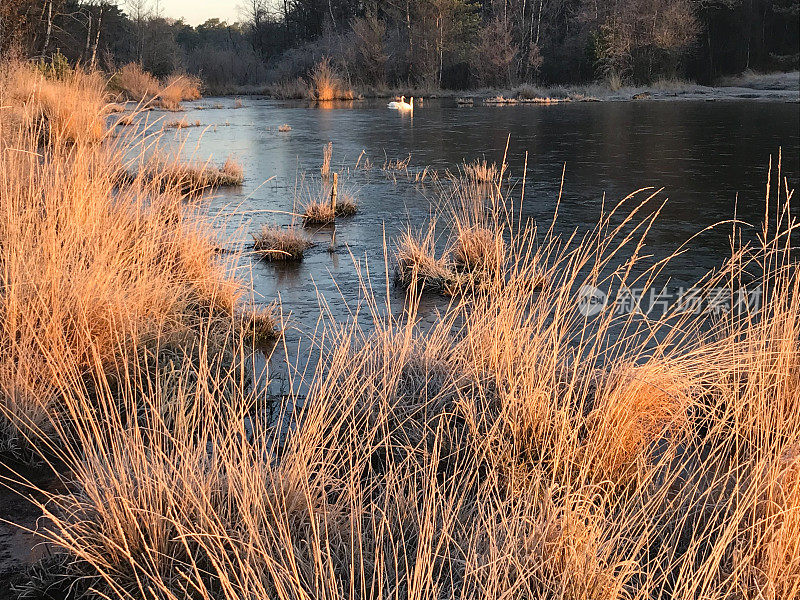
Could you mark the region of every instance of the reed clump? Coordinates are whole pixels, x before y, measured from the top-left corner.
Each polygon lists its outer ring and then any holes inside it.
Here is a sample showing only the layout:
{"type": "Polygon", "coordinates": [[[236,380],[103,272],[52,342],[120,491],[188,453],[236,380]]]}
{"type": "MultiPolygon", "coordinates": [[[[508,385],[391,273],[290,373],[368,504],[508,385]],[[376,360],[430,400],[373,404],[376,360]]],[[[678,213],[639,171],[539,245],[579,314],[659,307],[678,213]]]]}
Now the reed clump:
{"type": "Polygon", "coordinates": [[[168,77],[163,83],[146,71],[137,63],[130,63],[125,65],[110,78],[108,85],[109,89],[126,99],[138,103],[143,106],[153,106],[172,111],[182,110],[181,101],[188,100],[196,100],[201,98],[201,81],[196,77],[185,74],[174,74],[168,77]]]}
{"type": "Polygon", "coordinates": [[[265,261],[297,261],[302,260],[305,251],[315,245],[305,234],[294,227],[284,228],[273,225],[264,225],[254,239],[254,249],[265,261]]]}
{"type": "Polygon", "coordinates": [[[453,250],[453,258],[457,267],[466,270],[479,270],[483,271],[503,263],[506,259],[506,248],[504,239],[489,228],[476,226],[458,230],[453,250]]]}
{"type": "Polygon", "coordinates": [[[433,291],[448,295],[454,295],[459,287],[459,275],[453,268],[447,257],[436,257],[436,244],[435,227],[430,227],[424,234],[407,231],[402,234],[397,241],[396,258],[395,283],[406,289],[425,290],[433,291]]]}
{"type": "Polygon", "coordinates": [[[144,71],[138,63],[128,63],[119,69],[109,80],[109,87],[112,91],[120,94],[124,99],[144,104],[149,103],[157,97],[161,90],[161,86],[158,80],[148,72],[144,71]]]}
{"type": "Polygon", "coordinates": [[[586,420],[587,436],[579,451],[585,453],[581,460],[590,461],[599,478],[619,481],[653,445],[667,436],[679,436],[685,429],[692,385],[687,375],[677,372],[659,361],[639,366],[622,367],[618,373],[609,374],[596,391],[593,408],[586,420]]]}
{"type": "Polygon", "coordinates": [[[332,157],[333,150],[333,146],[332,142],[328,142],[328,144],[323,147],[323,161],[320,169],[321,177],[325,180],[329,180],[331,171],[330,169],[332,157]]]}
{"type": "Polygon", "coordinates": [[[251,341],[254,347],[263,349],[269,347],[279,336],[276,320],[272,306],[266,307],[254,308],[244,313],[241,328],[244,339],[251,341]]]}
{"type": "Polygon", "coordinates": [[[178,130],[191,127],[200,127],[202,123],[198,120],[191,122],[184,118],[182,119],[178,119],[164,122],[163,129],[178,129],[178,130]]]}
{"type": "Polygon", "coordinates": [[[336,100],[353,100],[355,95],[352,89],[345,83],[343,79],[332,65],[329,58],[324,57],[312,68],[309,78],[309,95],[311,99],[316,101],[325,102],[336,100]]]}
{"type": "Polygon", "coordinates": [[[505,164],[499,168],[495,163],[489,163],[484,159],[479,159],[474,162],[464,164],[462,168],[465,175],[478,183],[489,184],[497,184],[502,178],[503,173],[505,169],[505,164]]]}
{"type": "Polygon", "coordinates": [[[334,223],[337,217],[349,217],[355,215],[358,210],[358,204],[354,192],[345,185],[340,185],[337,181],[336,199],[335,206],[332,205],[331,199],[333,184],[323,182],[314,193],[309,187],[304,187],[300,194],[305,194],[306,198],[303,202],[303,224],[308,226],[317,225],[328,225],[334,223]]]}
{"type": "Polygon", "coordinates": [[[228,157],[221,167],[208,162],[202,163],[181,161],[179,157],[170,155],[162,151],[156,151],[145,163],[141,171],[143,176],[147,178],[162,190],[173,189],[184,195],[191,197],[197,197],[208,191],[223,187],[233,187],[242,185],[244,178],[243,169],[240,163],[232,157],[228,157]]]}
{"type": "Polygon", "coordinates": [[[336,208],[331,207],[330,200],[314,200],[310,201],[304,206],[303,213],[304,224],[309,225],[324,225],[333,223],[337,217],[347,217],[356,214],[358,206],[354,198],[345,193],[337,197],[336,208]]]}
{"type": "Polygon", "coordinates": [[[78,69],[66,71],[61,77],[48,78],[39,71],[17,63],[7,62],[0,65],[0,75],[3,81],[3,88],[0,92],[4,107],[5,136],[24,128],[46,145],[81,144],[100,142],[106,134],[105,117],[108,113],[108,102],[105,96],[103,79],[96,73],[86,73],[78,69]]]}

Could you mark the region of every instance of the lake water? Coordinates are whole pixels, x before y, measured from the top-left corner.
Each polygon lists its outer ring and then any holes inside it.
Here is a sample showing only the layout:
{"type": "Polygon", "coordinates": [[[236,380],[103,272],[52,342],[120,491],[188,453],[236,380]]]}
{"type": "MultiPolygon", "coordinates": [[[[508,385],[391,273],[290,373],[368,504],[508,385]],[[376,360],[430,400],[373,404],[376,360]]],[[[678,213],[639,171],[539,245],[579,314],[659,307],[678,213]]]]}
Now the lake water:
{"type": "MultiPolygon", "coordinates": [[[[279,298],[297,331],[312,329],[318,321],[320,297],[327,301],[335,318],[346,318],[359,295],[359,275],[352,259],[369,262],[371,275],[384,286],[384,240],[391,248],[393,238],[408,226],[419,228],[429,219],[435,188],[387,177],[380,167],[387,160],[410,158],[411,169],[457,170],[459,164],[479,158],[500,163],[510,136],[507,159],[517,199],[527,151],[526,190],[523,217],[535,219],[540,228],[549,226],[555,209],[564,168],[565,174],[558,224],[562,232],[594,226],[605,198],[606,206],[643,187],[664,188],[658,198],[669,200],[649,236],[649,251],[658,257],[668,254],[704,227],[733,217],[735,205],[740,219],[758,224],[764,211],[764,196],[769,160],[782,150],[783,174],[795,188],[800,170],[800,112],[796,103],[745,101],[602,102],[549,105],[457,107],[452,101],[427,101],[410,116],[386,109],[384,101],[322,107],[247,98],[243,108],[234,108],[234,99],[222,98],[189,103],[186,118],[211,127],[192,128],[166,134],[173,144],[183,143],[185,155],[221,162],[230,154],[241,161],[246,178],[242,188],[218,191],[208,204],[211,213],[225,218],[229,232],[237,231],[243,242],[265,222],[290,223],[297,182],[307,173],[319,175],[323,145],[333,141],[333,170],[342,172],[344,188],[352,190],[360,203],[357,216],[337,222],[338,252],[329,255],[330,229],[313,232],[317,244],[300,264],[274,265],[247,258],[243,266],[251,273],[255,292],[264,304],[279,298]],[[353,169],[361,154],[375,166],[369,171],[353,169]],[[291,132],[276,131],[284,123],[291,126],[291,132]],[[223,107],[197,110],[198,105],[223,107]]],[[[729,251],[729,227],[704,234],[694,241],[690,251],[673,264],[668,273],[675,285],[694,282],[705,271],[721,263],[729,251]]],[[[402,293],[396,289],[392,294],[402,306],[402,293]]]]}

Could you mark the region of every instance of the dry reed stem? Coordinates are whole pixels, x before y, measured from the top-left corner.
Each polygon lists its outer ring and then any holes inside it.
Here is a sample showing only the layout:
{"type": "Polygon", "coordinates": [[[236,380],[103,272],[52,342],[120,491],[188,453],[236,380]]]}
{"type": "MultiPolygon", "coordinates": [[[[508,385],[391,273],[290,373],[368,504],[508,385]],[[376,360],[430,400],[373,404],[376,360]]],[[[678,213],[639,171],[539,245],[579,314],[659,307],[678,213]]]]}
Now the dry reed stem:
{"type": "Polygon", "coordinates": [[[331,162],[332,158],[333,146],[332,142],[328,142],[328,144],[323,147],[323,161],[320,170],[323,180],[328,180],[330,176],[330,170],[331,162]]]}

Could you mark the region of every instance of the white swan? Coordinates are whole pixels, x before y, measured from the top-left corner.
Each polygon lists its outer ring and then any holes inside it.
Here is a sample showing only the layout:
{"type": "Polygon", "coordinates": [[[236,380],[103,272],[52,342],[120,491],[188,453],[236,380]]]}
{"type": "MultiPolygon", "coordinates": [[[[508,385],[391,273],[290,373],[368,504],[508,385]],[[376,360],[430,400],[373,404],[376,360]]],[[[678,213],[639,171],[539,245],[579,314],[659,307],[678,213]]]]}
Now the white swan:
{"type": "Polygon", "coordinates": [[[405,102],[405,96],[401,96],[401,100],[399,102],[395,101],[388,103],[388,108],[395,110],[408,110],[413,111],[413,96],[410,100],[410,102],[405,102]]]}

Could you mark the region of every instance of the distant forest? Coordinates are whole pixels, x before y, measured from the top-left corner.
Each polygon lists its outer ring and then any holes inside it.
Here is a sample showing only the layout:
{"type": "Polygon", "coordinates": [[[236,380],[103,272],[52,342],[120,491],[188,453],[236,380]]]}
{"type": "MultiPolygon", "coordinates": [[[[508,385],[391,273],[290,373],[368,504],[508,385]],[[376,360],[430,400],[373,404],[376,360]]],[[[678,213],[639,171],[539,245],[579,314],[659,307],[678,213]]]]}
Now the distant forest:
{"type": "Polygon", "coordinates": [[[397,86],[458,89],[536,84],[559,84],[604,80],[613,83],[646,84],[660,79],[681,78],[707,83],[722,75],[745,71],[797,69],[798,61],[800,2],[793,0],[245,0],[239,22],[230,24],[214,18],[196,27],[161,16],[155,1],[133,0],[120,4],[105,0],[1,0],[0,5],[0,51],[47,59],[58,51],[71,62],[110,70],[134,61],[159,78],[179,70],[200,76],[211,90],[220,91],[302,78],[325,56],[350,85],[379,89],[397,86]]]}

